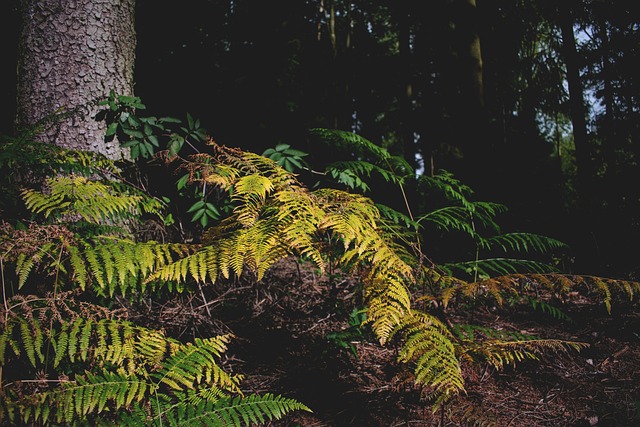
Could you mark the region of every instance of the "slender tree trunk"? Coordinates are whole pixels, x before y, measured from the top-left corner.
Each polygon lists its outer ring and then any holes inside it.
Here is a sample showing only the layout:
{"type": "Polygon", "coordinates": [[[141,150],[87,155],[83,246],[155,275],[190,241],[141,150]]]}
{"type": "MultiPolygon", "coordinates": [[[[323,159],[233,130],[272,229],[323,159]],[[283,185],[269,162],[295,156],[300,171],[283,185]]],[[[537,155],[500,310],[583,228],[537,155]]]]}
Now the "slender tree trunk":
{"type": "Polygon", "coordinates": [[[576,235],[573,245],[576,255],[576,269],[587,272],[597,271],[600,261],[598,236],[594,230],[597,220],[594,216],[593,179],[593,171],[591,163],[591,148],[589,144],[587,128],[587,112],[584,100],[584,89],[580,76],[579,61],[573,25],[572,7],[577,7],[578,3],[564,1],[559,3],[559,21],[562,37],[562,45],[566,68],[566,75],[569,91],[569,98],[570,114],[573,130],[577,171],[577,211],[574,215],[576,235]]]}
{"type": "Polygon", "coordinates": [[[124,153],[116,140],[105,141],[106,123],[96,120],[96,115],[99,111],[96,101],[106,98],[112,89],[119,94],[129,95],[133,94],[133,76],[136,40],[134,25],[134,12],[135,0],[22,0],[22,15],[23,27],[20,39],[19,51],[17,101],[17,114],[16,121],[18,126],[33,125],[56,111],[66,113],[62,119],[45,128],[39,138],[45,142],[52,142],[61,147],[94,151],[115,159],[124,158],[124,153]]]}
{"type": "MultiPolygon", "coordinates": [[[[458,63],[458,72],[460,95],[457,123],[458,123],[459,141],[463,157],[463,166],[459,174],[463,179],[476,181],[487,178],[484,172],[488,167],[487,162],[493,162],[491,150],[492,141],[487,137],[487,131],[484,105],[483,66],[479,28],[480,22],[476,0],[455,0],[455,13],[454,22],[456,23],[458,63]]],[[[483,184],[478,183],[476,188],[482,188],[483,184]]]]}
{"type": "Polygon", "coordinates": [[[603,15],[604,11],[599,6],[598,11],[596,28],[600,44],[601,60],[602,65],[600,76],[603,83],[602,97],[605,107],[604,116],[601,124],[603,144],[603,161],[607,166],[606,170],[608,175],[612,175],[615,163],[615,152],[619,144],[616,129],[616,117],[614,95],[614,91],[612,81],[612,77],[610,55],[611,55],[607,22],[603,15]]]}
{"type": "Polygon", "coordinates": [[[460,49],[459,54],[461,59],[462,75],[461,87],[466,94],[466,98],[472,102],[472,107],[479,109],[484,108],[483,79],[483,66],[480,37],[478,29],[479,23],[476,0],[457,0],[458,4],[458,30],[460,34],[460,49]]]}
{"type": "Polygon", "coordinates": [[[410,12],[407,1],[401,0],[394,3],[395,8],[394,11],[397,16],[399,40],[399,72],[403,91],[398,94],[399,98],[400,120],[400,130],[399,134],[402,152],[406,160],[416,168],[416,150],[414,138],[414,130],[412,118],[413,114],[412,108],[413,88],[412,84],[410,31],[409,22],[409,14],[410,12]]]}
{"type": "Polygon", "coordinates": [[[584,89],[580,79],[578,57],[571,13],[571,6],[563,1],[560,5],[560,23],[562,35],[562,42],[566,67],[569,92],[570,114],[572,122],[576,157],[578,193],[579,203],[582,209],[589,209],[589,196],[591,176],[591,156],[587,132],[586,111],[584,103],[584,89]]]}

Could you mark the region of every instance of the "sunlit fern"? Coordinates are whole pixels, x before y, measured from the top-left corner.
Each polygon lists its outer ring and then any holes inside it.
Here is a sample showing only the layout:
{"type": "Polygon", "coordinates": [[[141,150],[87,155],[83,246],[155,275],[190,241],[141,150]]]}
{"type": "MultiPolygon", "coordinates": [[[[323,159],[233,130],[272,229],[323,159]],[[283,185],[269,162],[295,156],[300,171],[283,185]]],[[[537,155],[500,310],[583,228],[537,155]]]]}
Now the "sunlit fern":
{"type": "MultiPolygon", "coordinates": [[[[455,298],[489,296],[501,303],[509,296],[526,296],[532,281],[565,291],[578,281],[577,276],[570,277],[568,286],[560,276],[538,274],[491,277],[521,271],[527,262],[496,258],[462,268],[490,278],[472,283],[452,276],[456,267],[427,265],[413,256],[411,244],[400,223],[416,228],[417,223],[387,209],[383,212],[367,197],[333,189],[309,190],[291,174],[266,157],[210,143],[210,153],[200,153],[187,159],[165,158],[179,162],[178,169],[187,173],[189,182],[205,183],[231,195],[232,214],[206,230],[199,244],[161,244],[154,242],[139,243],[111,236],[87,238],[72,234],[59,225],[34,226],[36,239],[32,241],[18,230],[4,225],[1,231],[2,259],[16,268],[20,288],[38,271],[57,279],[56,286],[91,290],[100,295],[126,294],[161,284],[214,283],[219,279],[251,273],[260,281],[268,269],[285,256],[303,256],[324,271],[328,243],[340,250],[339,265],[347,271],[361,275],[368,322],[382,345],[397,336],[400,340],[399,360],[413,364],[415,378],[437,406],[465,389],[459,359],[463,357],[480,358],[498,366],[536,356],[542,351],[566,349],[569,344],[546,340],[494,338],[479,342],[453,334],[449,326],[427,312],[416,311],[410,290],[415,288],[417,271],[421,268],[440,291],[428,297],[446,307],[455,298]]],[[[39,403],[7,414],[35,417],[37,404],[40,420],[47,401],[51,418],[66,421],[86,416],[102,404],[125,409],[121,415],[132,421],[148,417],[172,424],[190,418],[195,425],[207,418],[213,426],[267,420],[289,410],[306,409],[297,402],[269,395],[250,397],[234,396],[229,387],[205,388],[221,372],[205,368],[221,353],[204,341],[181,345],[161,338],[154,347],[154,338],[147,337],[148,344],[136,348],[129,337],[140,336],[142,329],[134,329],[125,338],[125,324],[78,319],[44,333],[37,321],[9,323],[2,354],[13,351],[11,358],[25,357],[34,368],[47,361],[48,349],[54,348],[53,364],[91,362],[95,369],[78,376],[74,385],[63,385],[52,394],[39,394],[39,403]],[[93,402],[95,387],[111,390],[117,395],[93,402]],[[54,402],[68,402],[64,407],[56,407],[54,402]],[[118,366],[117,372],[109,371],[109,365],[118,366]],[[184,351],[171,350],[175,344],[184,351]]],[[[471,234],[480,247],[522,251],[554,249],[559,243],[534,235],[514,234],[485,238],[466,222],[469,218],[488,229],[499,231],[492,217],[501,211],[500,205],[468,201],[467,188],[445,173],[438,182],[462,206],[440,211],[443,227],[471,234]]],[[[88,220],[112,220],[144,211],[139,204],[92,207],[70,202],[65,191],[63,197],[52,198],[53,191],[25,191],[28,208],[47,214],[76,214],[88,220]]],[[[613,289],[620,289],[631,296],[639,291],[638,284],[594,278],[592,282],[610,309],[613,289]]],[[[70,177],[72,189],[83,183],[70,177]]],[[[51,188],[66,180],[50,181],[51,188]]],[[[547,271],[539,267],[527,271],[547,271]]],[[[116,198],[121,193],[113,187],[116,198]]]]}
{"type": "Polygon", "coordinates": [[[159,269],[148,280],[183,280],[189,277],[199,281],[215,281],[219,275],[228,278],[231,274],[240,275],[246,269],[255,272],[259,281],[267,269],[280,259],[288,255],[302,255],[313,261],[322,271],[326,267],[322,252],[325,240],[329,235],[329,241],[338,242],[343,251],[341,262],[351,268],[366,267],[365,292],[369,307],[368,318],[381,342],[386,342],[389,334],[402,317],[407,315],[411,303],[407,285],[412,279],[412,269],[399,255],[398,249],[380,225],[380,213],[371,200],[360,195],[332,189],[320,189],[312,193],[299,183],[294,176],[268,158],[212,144],[213,155],[198,154],[179,166],[195,179],[201,179],[231,193],[235,206],[233,215],[208,230],[203,239],[204,245],[195,253],[159,269]]]}

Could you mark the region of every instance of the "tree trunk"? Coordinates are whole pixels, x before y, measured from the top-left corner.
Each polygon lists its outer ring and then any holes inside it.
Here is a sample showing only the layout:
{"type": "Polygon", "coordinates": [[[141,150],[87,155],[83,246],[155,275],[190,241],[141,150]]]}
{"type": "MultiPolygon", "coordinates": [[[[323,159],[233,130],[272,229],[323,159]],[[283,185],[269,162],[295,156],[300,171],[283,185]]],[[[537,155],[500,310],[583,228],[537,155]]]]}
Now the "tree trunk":
{"type": "Polygon", "coordinates": [[[402,153],[407,161],[417,169],[418,167],[416,156],[416,146],[414,138],[414,129],[412,105],[413,92],[411,62],[411,38],[409,21],[410,9],[407,1],[399,1],[392,4],[396,7],[392,11],[397,15],[398,29],[399,61],[399,73],[401,85],[403,90],[398,95],[399,98],[400,120],[398,125],[400,130],[399,134],[402,153]]]}
{"type": "Polygon", "coordinates": [[[586,113],[584,102],[584,90],[580,78],[575,36],[573,30],[573,22],[570,5],[561,2],[560,13],[560,22],[565,63],[566,64],[569,93],[570,112],[573,131],[577,169],[577,178],[579,203],[582,209],[590,209],[589,197],[591,174],[591,156],[587,132],[586,113]]]}
{"type": "Polygon", "coordinates": [[[51,142],[65,148],[87,150],[101,153],[113,159],[121,159],[126,156],[116,140],[105,141],[106,122],[95,120],[100,109],[95,102],[107,97],[111,90],[124,95],[132,95],[136,38],[134,24],[135,0],[22,0],[23,29],[20,37],[18,61],[17,114],[16,120],[18,127],[33,125],[57,111],[65,113],[60,120],[55,120],[45,127],[39,137],[44,142],[51,142]]]}
{"type": "Polygon", "coordinates": [[[466,99],[472,103],[471,108],[481,110],[484,106],[483,83],[483,67],[480,38],[478,30],[479,22],[476,0],[457,0],[458,12],[457,20],[459,24],[457,28],[460,39],[460,45],[459,52],[462,70],[462,77],[461,86],[466,99]]]}
{"type": "Polygon", "coordinates": [[[491,161],[491,141],[486,135],[487,130],[484,106],[483,69],[480,34],[480,18],[475,0],[454,0],[455,11],[454,22],[456,26],[456,36],[458,60],[458,83],[460,94],[457,118],[459,145],[462,151],[463,159],[463,166],[457,174],[461,179],[478,182],[476,188],[482,188],[481,180],[487,177],[484,171],[487,167],[486,161],[491,161]]]}

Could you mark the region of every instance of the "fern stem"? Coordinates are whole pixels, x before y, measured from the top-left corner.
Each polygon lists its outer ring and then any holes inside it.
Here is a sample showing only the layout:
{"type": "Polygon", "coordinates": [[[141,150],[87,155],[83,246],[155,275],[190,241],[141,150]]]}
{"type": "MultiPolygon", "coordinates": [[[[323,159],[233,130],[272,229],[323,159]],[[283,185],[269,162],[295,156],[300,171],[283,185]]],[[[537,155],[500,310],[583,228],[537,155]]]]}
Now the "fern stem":
{"type": "MultiPolygon", "coordinates": [[[[6,294],[6,290],[4,272],[4,266],[3,259],[4,258],[0,257],[0,277],[2,286],[3,302],[5,310],[5,316],[4,323],[6,326],[8,319],[8,308],[6,294]]],[[[4,366],[0,365],[0,388],[2,388],[3,372],[3,367],[4,366]]]]}
{"type": "Polygon", "coordinates": [[[3,301],[5,312],[5,324],[7,323],[8,319],[8,314],[9,310],[7,302],[6,294],[6,290],[4,272],[4,266],[3,259],[4,258],[0,257],[0,275],[2,286],[3,301]]]}
{"type": "MultiPolygon", "coordinates": [[[[475,242],[476,250],[475,257],[474,278],[474,282],[477,282],[478,272],[479,253],[480,247],[477,237],[474,238],[475,242]]],[[[477,236],[475,225],[474,217],[473,216],[473,212],[470,212],[472,231],[473,229],[474,236],[477,236]]]]}
{"type": "MultiPolygon", "coordinates": [[[[398,181],[398,185],[400,189],[407,212],[411,221],[415,222],[415,221],[404,187],[399,179],[398,181]]],[[[416,229],[416,240],[418,252],[420,254],[422,253],[420,241],[417,228],[416,229]]],[[[395,170],[388,160],[389,159],[385,159],[385,162],[391,171],[396,174],[395,170]]]]}
{"type": "Polygon", "coordinates": [[[209,303],[206,298],[204,293],[200,282],[198,280],[198,287],[201,294],[202,300],[203,298],[204,306],[209,316],[211,317],[211,312],[209,307],[209,303]]]}
{"type": "Polygon", "coordinates": [[[154,394],[156,399],[156,403],[157,407],[158,415],[159,426],[162,427],[162,415],[163,413],[160,406],[157,388],[155,389],[154,390],[154,394]]]}

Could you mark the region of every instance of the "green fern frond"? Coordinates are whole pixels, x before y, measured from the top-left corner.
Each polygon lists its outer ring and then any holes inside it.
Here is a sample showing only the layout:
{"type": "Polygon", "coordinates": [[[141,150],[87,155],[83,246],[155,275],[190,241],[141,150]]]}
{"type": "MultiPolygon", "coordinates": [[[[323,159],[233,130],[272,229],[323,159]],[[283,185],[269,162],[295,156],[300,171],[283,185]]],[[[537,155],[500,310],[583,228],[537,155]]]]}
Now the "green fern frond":
{"type": "Polygon", "coordinates": [[[566,244],[558,240],[545,236],[529,233],[508,233],[486,238],[480,239],[480,244],[483,248],[488,249],[499,248],[506,252],[510,251],[523,252],[527,252],[536,251],[541,253],[545,253],[557,249],[566,247],[566,244]]]}
{"type": "Polygon", "coordinates": [[[464,232],[475,238],[478,234],[472,225],[470,212],[466,208],[457,206],[448,206],[438,209],[436,209],[418,218],[418,223],[425,221],[436,225],[436,227],[442,230],[447,231],[455,230],[464,232]]]}
{"type": "Polygon", "coordinates": [[[58,176],[58,177],[46,179],[46,193],[30,189],[22,190],[22,196],[27,208],[35,213],[42,213],[45,218],[52,216],[60,217],[77,215],[89,223],[98,224],[103,224],[107,221],[115,221],[119,219],[132,217],[150,209],[157,213],[162,206],[158,201],[156,205],[151,203],[141,194],[127,194],[122,186],[106,182],[91,180],[81,176],[58,176]]]}
{"type": "Polygon", "coordinates": [[[20,318],[12,318],[7,321],[0,337],[0,366],[4,365],[11,359],[11,355],[6,353],[10,350],[17,359],[24,354],[32,367],[39,367],[45,360],[44,352],[45,340],[45,334],[40,327],[39,321],[36,319],[29,320],[20,318]]]}
{"type": "Polygon", "coordinates": [[[35,264],[34,257],[27,256],[25,253],[19,253],[17,256],[15,266],[16,273],[18,274],[18,288],[21,289],[24,285],[35,264]]]}
{"type": "Polygon", "coordinates": [[[443,193],[448,200],[459,202],[464,207],[472,211],[474,210],[472,203],[468,199],[473,192],[471,188],[454,177],[452,173],[444,170],[439,170],[438,173],[432,176],[426,175],[420,175],[419,182],[430,188],[443,193]]]}
{"type": "Polygon", "coordinates": [[[5,167],[17,170],[24,168],[34,171],[39,171],[43,175],[51,175],[57,173],[71,173],[86,176],[93,176],[97,175],[114,177],[119,175],[120,171],[115,162],[100,154],[92,151],[72,150],[59,147],[53,144],[45,144],[34,139],[34,129],[30,129],[14,138],[4,138],[0,146],[0,167],[5,167]]]}
{"type": "Polygon", "coordinates": [[[556,319],[561,320],[572,322],[571,317],[557,307],[539,299],[526,296],[525,299],[531,306],[534,310],[539,309],[541,312],[549,314],[556,319]]]}
{"type": "MultiPolygon", "coordinates": [[[[334,162],[326,166],[326,172],[333,177],[339,179],[342,174],[348,173],[361,181],[366,177],[370,177],[374,173],[378,174],[387,182],[395,184],[403,184],[406,178],[397,174],[385,168],[363,160],[355,160],[353,161],[346,161],[334,162]]],[[[366,184],[362,183],[359,185],[347,185],[351,188],[361,188],[364,190],[368,190],[369,188],[366,184]]],[[[344,184],[349,184],[346,182],[340,182],[344,184]]]]}
{"type": "Polygon", "coordinates": [[[480,342],[485,340],[504,341],[522,341],[539,340],[539,337],[514,331],[503,329],[498,330],[493,328],[480,325],[470,324],[455,324],[451,329],[453,334],[460,340],[472,342],[480,342]]]}
{"type": "Polygon", "coordinates": [[[252,395],[244,397],[238,396],[221,399],[215,402],[203,400],[199,405],[184,407],[175,418],[179,423],[178,425],[194,426],[235,427],[258,425],[263,425],[270,421],[282,419],[286,415],[294,411],[311,411],[307,406],[293,399],[267,393],[263,395],[252,395]]]}
{"type": "Polygon", "coordinates": [[[420,228],[419,222],[413,220],[407,215],[397,211],[393,209],[388,206],[381,204],[377,204],[375,205],[380,213],[381,217],[389,221],[393,224],[405,226],[403,227],[417,230],[420,228]]]}
{"type": "MultiPolygon", "coordinates": [[[[31,399],[3,400],[2,404],[10,408],[16,417],[26,422],[33,421],[44,424],[49,422],[68,423],[85,420],[89,416],[116,412],[120,410],[140,410],[136,403],[144,402],[151,403],[160,386],[166,388],[165,396],[174,408],[186,408],[195,402],[194,396],[198,396],[204,406],[208,402],[220,402],[232,393],[241,393],[239,384],[243,376],[228,374],[215,362],[225,350],[230,339],[229,335],[205,339],[196,339],[193,343],[181,344],[165,337],[158,332],[135,326],[127,322],[108,320],[91,321],[78,318],[72,323],[65,324],[60,332],[51,331],[50,341],[55,352],[53,365],[58,368],[65,359],[73,364],[81,361],[90,362],[94,369],[69,381],[62,380],[53,389],[38,393],[31,399]],[[185,388],[194,390],[188,394],[179,393],[185,388]]],[[[41,350],[45,342],[37,321],[12,318],[0,337],[1,361],[3,367],[12,360],[5,354],[7,347],[16,347],[16,356],[23,350],[33,364],[46,362],[41,350]]],[[[263,404],[245,409],[258,417],[258,409],[268,419],[291,410],[305,407],[292,400],[275,398],[271,407],[267,397],[263,404]]],[[[236,409],[218,406],[215,411],[232,411],[236,409]]],[[[241,411],[247,405],[236,408],[241,411]]]]}
{"type": "Polygon", "coordinates": [[[140,402],[147,398],[149,393],[153,386],[134,376],[103,371],[99,374],[85,373],[85,375],[77,375],[75,381],[62,381],[56,389],[39,394],[36,401],[28,406],[18,405],[21,420],[28,421],[31,413],[33,414],[33,421],[46,425],[50,423],[70,424],[76,421],[85,419],[88,415],[101,413],[105,411],[117,411],[127,408],[134,402],[140,402]]]}
{"type": "Polygon", "coordinates": [[[451,263],[445,263],[438,265],[445,273],[451,276],[460,276],[472,278],[475,277],[486,278],[524,273],[539,273],[541,274],[555,272],[556,268],[548,264],[541,262],[529,260],[504,258],[490,258],[471,261],[451,263]]]}
{"type": "Polygon", "coordinates": [[[218,367],[216,360],[220,355],[226,351],[226,346],[231,338],[230,334],[207,339],[196,338],[194,342],[183,345],[173,354],[163,362],[163,368],[152,375],[160,383],[165,384],[174,390],[181,391],[185,389],[194,389],[205,380],[209,384],[231,392],[239,392],[238,378],[228,375],[218,367]]]}
{"type": "Polygon", "coordinates": [[[83,289],[88,283],[95,284],[96,289],[106,293],[111,296],[119,289],[120,294],[125,295],[129,289],[144,290],[150,275],[157,270],[181,258],[195,250],[198,246],[179,244],[163,244],[152,241],[138,243],[125,239],[112,238],[100,241],[96,240],[81,243],[79,247],[71,248],[69,261],[73,272],[71,279],[77,283],[83,289]]]}
{"type": "Polygon", "coordinates": [[[389,159],[391,156],[387,150],[369,141],[356,133],[343,131],[334,129],[314,128],[309,131],[312,136],[315,136],[328,143],[333,147],[349,149],[347,150],[351,151],[355,150],[358,155],[367,155],[372,156],[376,159],[383,160],[389,159]]]}
{"type": "Polygon", "coordinates": [[[499,227],[493,218],[498,214],[502,212],[506,209],[503,205],[487,202],[466,202],[464,206],[448,206],[431,211],[424,215],[418,218],[418,222],[426,221],[435,225],[438,229],[446,231],[461,231],[469,235],[474,238],[479,238],[475,223],[476,222],[487,228],[499,232],[499,227]]]}

